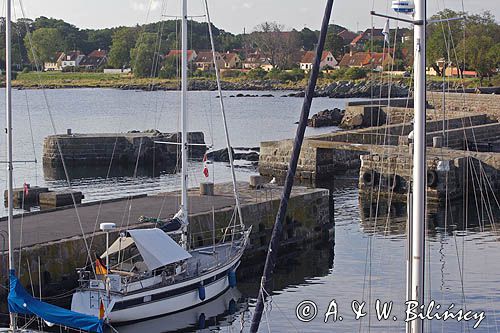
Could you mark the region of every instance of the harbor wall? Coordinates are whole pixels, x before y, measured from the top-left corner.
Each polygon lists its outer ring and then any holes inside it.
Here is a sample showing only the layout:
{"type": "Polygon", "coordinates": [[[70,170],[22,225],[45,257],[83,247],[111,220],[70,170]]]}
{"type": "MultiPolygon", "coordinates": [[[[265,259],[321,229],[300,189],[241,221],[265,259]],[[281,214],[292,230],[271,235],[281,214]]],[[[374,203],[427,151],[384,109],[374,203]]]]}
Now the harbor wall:
{"type": "MultiPolygon", "coordinates": [[[[495,116],[500,121],[500,96],[493,94],[483,94],[461,93],[445,93],[444,102],[448,111],[458,111],[487,112],[495,116]]],[[[431,92],[427,92],[427,99],[428,103],[438,110],[442,110],[443,98],[442,92],[433,91],[431,92]]]]}
{"type": "MultiPolygon", "coordinates": [[[[88,263],[87,249],[82,237],[74,237],[35,245],[23,249],[20,254],[17,250],[15,254],[16,270],[21,271],[20,278],[24,285],[33,287],[38,296],[39,274],[41,277],[42,288],[44,296],[57,294],[76,287],[78,277],[76,273],[77,268],[85,267],[88,263]]],[[[331,237],[333,230],[333,222],[330,196],[328,190],[322,189],[311,189],[303,191],[299,189],[292,196],[289,202],[286,219],[282,233],[283,244],[292,246],[303,242],[331,237]]],[[[280,187],[275,186],[271,189],[263,188],[249,192],[254,198],[243,204],[241,208],[245,225],[253,227],[250,239],[250,244],[246,251],[245,256],[250,257],[264,253],[267,248],[280,200],[280,187]]],[[[190,224],[191,243],[193,247],[212,245],[212,229],[215,221],[216,241],[220,240],[224,228],[227,228],[234,213],[234,207],[228,207],[214,211],[191,215],[190,224]]],[[[86,235],[87,246],[91,247],[92,263],[105,249],[105,233],[98,231],[93,238],[91,233],[86,235]]],[[[5,251],[0,260],[1,266],[0,272],[2,281],[7,282],[7,256],[5,251]]],[[[150,223],[144,223],[130,227],[146,228],[154,226],[150,223]]],[[[110,233],[111,242],[118,237],[118,232],[110,233]]],[[[38,213],[50,219],[50,213],[38,213]]]]}

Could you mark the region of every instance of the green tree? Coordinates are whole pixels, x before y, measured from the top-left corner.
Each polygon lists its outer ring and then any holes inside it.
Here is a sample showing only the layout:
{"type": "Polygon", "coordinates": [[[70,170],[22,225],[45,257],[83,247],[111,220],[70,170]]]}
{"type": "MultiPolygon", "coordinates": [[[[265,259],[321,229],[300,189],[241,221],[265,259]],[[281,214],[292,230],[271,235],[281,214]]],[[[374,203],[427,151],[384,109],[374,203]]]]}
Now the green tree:
{"type": "Polygon", "coordinates": [[[130,55],[132,67],[133,72],[135,76],[140,77],[145,77],[156,76],[158,71],[159,66],[160,56],[158,52],[155,52],[157,43],[157,35],[154,33],[142,33],[139,37],[134,48],[130,51],[130,55]]]}
{"type": "MultiPolygon", "coordinates": [[[[433,68],[439,75],[443,75],[446,68],[449,62],[454,60],[454,53],[453,48],[456,47],[462,38],[463,32],[463,22],[454,19],[453,21],[441,22],[430,24],[427,29],[427,51],[426,55],[427,65],[433,68]],[[444,68],[440,68],[437,63],[438,60],[444,60],[444,68]]],[[[437,20],[442,19],[446,19],[458,17],[464,15],[464,13],[454,11],[449,9],[445,9],[432,16],[431,19],[437,20]]]]}
{"type": "Polygon", "coordinates": [[[300,37],[302,44],[303,48],[306,50],[313,50],[315,45],[318,41],[318,37],[319,33],[317,31],[313,31],[308,28],[303,28],[300,32],[300,37]]]}
{"type": "Polygon", "coordinates": [[[326,37],[325,44],[325,50],[332,52],[336,59],[340,59],[341,57],[344,53],[344,46],[346,45],[344,41],[338,34],[338,33],[332,30],[329,30],[326,37]]]}
{"type": "Polygon", "coordinates": [[[113,29],[101,29],[97,30],[86,30],[87,39],[86,48],[81,51],[87,54],[96,49],[109,50],[110,46],[111,46],[112,42],[113,29]]]}
{"type": "Polygon", "coordinates": [[[495,57],[498,58],[498,54],[494,54],[499,50],[497,43],[496,47],[493,40],[490,36],[476,36],[475,38],[471,39],[467,42],[467,47],[465,52],[465,56],[467,60],[468,65],[475,70],[480,78],[480,82],[482,85],[483,78],[491,75],[494,67],[498,62],[495,65],[495,57]]]}
{"type": "Polygon", "coordinates": [[[37,30],[43,28],[52,28],[57,29],[62,37],[63,45],[61,51],[84,50],[86,45],[87,39],[86,32],[81,30],[75,26],[60,19],[49,18],[42,16],[33,21],[33,29],[37,30]]]}
{"type": "Polygon", "coordinates": [[[163,66],[160,71],[159,76],[162,78],[175,78],[179,74],[180,66],[180,57],[178,56],[170,56],[165,59],[163,66]]]}
{"type": "Polygon", "coordinates": [[[112,67],[116,68],[120,68],[125,67],[130,65],[131,58],[130,57],[131,53],[131,49],[136,45],[137,35],[137,29],[133,28],[123,27],[114,32],[112,39],[108,61],[108,64],[112,67]]]}
{"type": "MultiPolygon", "coordinates": [[[[26,34],[27,30],[30,26],[31,20],[27,19],[20,19],[16,22],[12,22],[12,61],[14,68],[21,69],[23,65],[28,62],[27,51],[25,47],[24,38],[26,34]]],[[[3,69],[5,68],[5,18],[0,18],[0,68],[3,69]]]]}
{"type": "Polygon", "coordinates": [[[466,17],[465,26],[465,39],[458,43],[456,47],[457,51],[458,62],[465,61],[465,66],[461,66],[475,70],[480,78],[481,85],[484,78],[491,76],[499,64],[500,25],[496,22],[494,17],[488,10],[480,14],[470,15],[466,17]]]}
{"type": "MultiPolygon", "coordinates": [[[[32,64],[42,64],[49,61],[55,61],[56,55],[57,52],[62,50],[64,46],[63,38],[60,32],[55,28],[40,28],[32,32],[31,37],[31,44],[33,48],[32,52],[28,52],[28,58],[32,64]]],[[[30,45],[30,39],[27,34],[24,39],[24,45],[30,45]]]]}

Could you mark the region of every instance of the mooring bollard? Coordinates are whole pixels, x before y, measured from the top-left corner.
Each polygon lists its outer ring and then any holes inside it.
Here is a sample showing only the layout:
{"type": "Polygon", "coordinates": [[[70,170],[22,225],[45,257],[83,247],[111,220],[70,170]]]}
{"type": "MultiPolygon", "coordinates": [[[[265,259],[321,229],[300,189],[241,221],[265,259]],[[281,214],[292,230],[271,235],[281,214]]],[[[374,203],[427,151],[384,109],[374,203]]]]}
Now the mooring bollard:
{"type": "Polygon", "coordinates": [[[250,175],[249,184],[250,188],[257,189],[261,187],[262,187],[264,180],[263,182],[263,178],[259,175],[252,175],[251,177],[250,175]]]}
{"type": "Polygon", "coordinates": [[[213,196],[214,194],[214,183],[210,182],[204,182],[200,183],[200,195],[205,196],[213,196]]]}
{"type": "Polygon", "coordinates": [[[441,136],[437,136],[433,137],[433,147],[436,148],[440,148],[442,147],[443,139],[441,136]]]}

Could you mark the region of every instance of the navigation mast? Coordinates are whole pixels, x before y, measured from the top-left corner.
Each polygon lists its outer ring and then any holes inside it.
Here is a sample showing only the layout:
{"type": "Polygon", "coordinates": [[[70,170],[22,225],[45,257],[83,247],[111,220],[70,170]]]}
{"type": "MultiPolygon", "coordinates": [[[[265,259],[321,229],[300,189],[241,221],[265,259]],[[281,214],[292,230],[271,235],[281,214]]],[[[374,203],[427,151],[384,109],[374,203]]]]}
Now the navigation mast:
{"type": "Polygon", "coordinates": [[[187,78],[188,56],[187,46],[188,42],[187,21],[187,0],[182,0],[182,18],[181,41],[182,46],[181,63],[181,132],[182,140],[181,138],[182,164],[182,181],[181,210],[183,219],[183,223],[181,239],[181,243],[184,249],[188,249],[187,230],[189,222],[188,217],[189,213],[188,200],[188,149],[187,120],[187,98],[188,82],[187,78]]]}

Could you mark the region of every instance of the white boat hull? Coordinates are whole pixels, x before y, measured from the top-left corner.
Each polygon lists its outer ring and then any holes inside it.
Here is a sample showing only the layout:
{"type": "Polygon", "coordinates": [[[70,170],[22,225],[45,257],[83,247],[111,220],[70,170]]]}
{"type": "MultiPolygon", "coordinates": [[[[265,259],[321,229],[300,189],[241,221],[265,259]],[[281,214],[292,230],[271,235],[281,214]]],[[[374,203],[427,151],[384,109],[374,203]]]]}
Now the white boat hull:
{"type": "Polygon", "coordinates": [[[99,316],[99,307],[100,299],[104,300],[106,319],[113,323],[131,322],[175,313],[201,305],[214,299],[222,294],[230,288],[228,274],[230,270],[235,270],[239,261],[239,258],[209,273],[202,275],[198,278],[167,286],[134,293],[125,296],[112,294],[108,303],[107,298],[104,290],[84,290],[74,293],[72,301],[71,310],[91,315],[99,316]],[[203,285],[205,296],[202,300],[200,296],[199,286],[203,285]]]}

